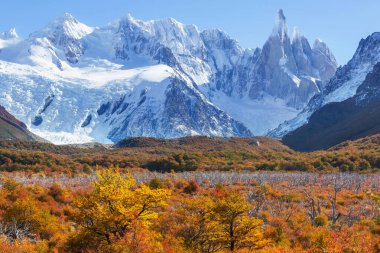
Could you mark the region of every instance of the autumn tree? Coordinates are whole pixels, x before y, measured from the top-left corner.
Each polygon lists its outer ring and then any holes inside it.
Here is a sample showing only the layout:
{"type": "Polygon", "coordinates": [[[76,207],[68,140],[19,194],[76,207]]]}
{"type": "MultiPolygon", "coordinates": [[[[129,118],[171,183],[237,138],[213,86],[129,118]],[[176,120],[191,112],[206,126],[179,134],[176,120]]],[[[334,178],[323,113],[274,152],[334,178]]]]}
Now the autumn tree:
{"type": "Polygon", "coordinates": [[[176,223],[181,224],[178,229],[177,236],[181,238],[185,247],[186,248],[194,252],[205,252],[210,253],[219,251],[223,246],[220,240],[220,234],[218,224],[213,218],[212,214],[215,203],[209,196],[198,196],[197,197],[186,199],[181,202],[180,207],[176,210],[178,218],[176,223]]]}
{"type": "Polygon", "coordinates": [[[110,168],[97,173],[99,179],[92,184],[93,190],[89,193],[77,198],[74,203],[78,211],[73,216],[73,220],[82,227],[80,232],[83,239],[91,237],[106,243],[107,245],[111,245],[120,241],[125,241],[127,236],[136,230],[136,226],[143,226],[148,227],[153,219],[157,218],[157,208],[164,206],[166,201],[170,197],[170,192],[165,189],[152,189],[145,185],[136,186],[135,181],[132,176],[128,174],[124,177],[114,169],[110,168]]]}
{"type": "Polygon", "coordinates": [[[226,193],[222,194],[215,194],[199,196],[195,196],[182,201],[180,206],[176,211],[178,216],[177,221],[180,225],[176,236],[181,238],[185,247],[193,252],[219,252],[222,250],[235,251],[241,249],[246,249],[251,250],[260,248],[266,245],[268,241],[264,239],[261,227],[263,221],[249,215],[249,211],[252,207],[246,200],[244,196],[238,192],[226,193]]]}
{"type": "Polygon", "coordinates": [[[254,217],[248,216],[248,211],[252,208],[241,194],[237,192],[232,192],[220,200],[215,202],[215,206],[213,208],[213,215],[212,217],[218,224],[220,232],[220,239],[226,247],[231,251],[243,248],[256,249],[265,246],[268,241],[263,238],[261,227],[263,221],[254,217]]]}

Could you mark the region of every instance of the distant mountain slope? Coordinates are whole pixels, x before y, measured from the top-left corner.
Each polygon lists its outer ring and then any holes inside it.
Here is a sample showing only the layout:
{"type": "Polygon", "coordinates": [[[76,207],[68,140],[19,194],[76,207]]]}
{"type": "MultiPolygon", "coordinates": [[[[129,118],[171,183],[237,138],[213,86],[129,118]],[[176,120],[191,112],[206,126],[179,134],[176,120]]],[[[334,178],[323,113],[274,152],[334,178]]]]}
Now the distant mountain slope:
{"type": "Polygon", "coordinates": [[[0,140],[13,140],[28,141],[32,141],[43,140],[30,132],[29,132],[25,124],[18,120],[16,118],[6,111],[4,107],[0,106],[0,140]]]}
{"type": "Polygon", "coordinates": [[[362,138],[355,140],[350,140],[346,141],[334,146],[328,150],[336,151],[341,150],[357,149],[355,150],[371,150],[379,152],[380,150],[380,134],[376,134],[372,135],[369,135],[363,138],[362,138]]]}
{"type": "Polygon", "coordinates": [[[380,63],[377,63],[372,72],[368,74],[364,82],[358,87],[356,95],[346,100],[339,102],[330,103],[322,107],[312,114],[307,124],[290,133],[283,138],[284,143],[294,149],[304,151],[309,151],[328,148],[347,140],[353,140],[374,134],[380,133],[380,63]]]}
{"type": "Polygon", "coordinates": [[[81,172],[89,173],[98,168],[106,168],[111,165],[118,166],[123,170],[129,168],[141,172],[140,168],[147,168],[154,171],[162,172],[199,170],[203,172],[212,171],[252,171],[258,173],[263,170],[272,171],[286,171],[319,172],[324,173],[349,171],[354,172],[367,172],[378,173],[380,168],[380,134],[353,141],[347,141],[324,151],[300,153],[291,149],[278,140],[267,137],[229,138],[195,136],[176,139],[161,139],[142,137],[128,138],[112,146],[94,145],[57,145],[42,143],[15,141],[0,141],[0,158],[11,157],[13,161],[12,169],[5,163],[0,163],[0,170],[44,171],[46,174],[67,173],[71,174],[81,172]],[[32,157],[26,160],[25,157],[32,157]]]}
{"type": "Polygon", "coordinates": [[[175,139],[163,139],[139,137],[129,138],[123,140],[115,144],[113,148],[117,149],[132,148],[137,148],[168,149],[185,151],[188,150],[215,150],[224,151],[228,149],[237,150],[243,150],[247,149],[264,152],[273,152],[277,151],[293,153],[293,151],[279,141],[278,140],[266,137],[240,137],[224,138],[216,137],[194,136],[175,139]]]}

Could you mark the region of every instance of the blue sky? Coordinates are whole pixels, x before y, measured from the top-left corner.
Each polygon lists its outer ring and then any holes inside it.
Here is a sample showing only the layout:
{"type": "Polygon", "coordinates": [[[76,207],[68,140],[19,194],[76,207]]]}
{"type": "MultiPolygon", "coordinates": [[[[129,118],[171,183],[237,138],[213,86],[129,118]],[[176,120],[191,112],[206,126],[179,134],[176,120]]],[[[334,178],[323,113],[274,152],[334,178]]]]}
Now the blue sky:
{"type": "Polygon", "coordinates": [[[284,9],[290,30],[295,25],[300,28],[301,33],[308,37],[311,43],[318,37],[325,41],[332,50],[337,58],[339,64],[345,64],[352,56],[361,38],[365,37],[376,31],[380,31],[380,1],[368,0],[320,0],[316,1],[302,0],[170,0],[64,0],[57,1],[50,0],[1,0],[0,9],[0,31],[14,26],[24,38],[30,33],[43,27],[52,20],[66,12],[73,14],[77,19],[91,26],[102,26],[129,13],[136,18],[144,20],[172,17],[184,23],[195,24],[201,29],[214,28],[219,28],[225,31],[241,43],[242,47],[251,47],[262,46],[273,28],[275,16],[279,8],[284,9]]]}

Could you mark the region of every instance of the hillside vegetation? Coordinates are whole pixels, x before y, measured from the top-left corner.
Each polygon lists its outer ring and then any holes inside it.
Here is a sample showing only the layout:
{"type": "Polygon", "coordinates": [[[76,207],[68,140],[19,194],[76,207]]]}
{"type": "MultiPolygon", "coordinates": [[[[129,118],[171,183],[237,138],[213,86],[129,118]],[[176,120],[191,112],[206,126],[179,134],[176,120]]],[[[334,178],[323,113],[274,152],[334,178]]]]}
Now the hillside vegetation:
{"type": "Polygon", "coordinates": [[[66,173],[73,174],[83,172],[90,173],[98,167],[103,168],[114,166],[122,169],[141,168],[160,172],[183,171],[291,171],[326,172],[378,172],[380,167],[380,135],[374,135],[355,141],[350,141],[342,143],[328,150],[308,153],[301,153],[290,149],[277,140],[265,137],[249,138],[227,138],[189,137],[180,139],[168,140],[149,138],[131,138],[124,140],[112,147],[98,144],[92,145],[72,146],[58,146],[51,144],[43,143],[4,141],[0,142],[0,171],[21,171],[55,173],[66,173]]]}
{"type": "Polygon", "coordinates": [[[262,253],[277,252],[335,253],[380,252],[380,176],[378,172],[380,167],[380,134],[355,141],[345,142],[326,151],[303,153],[293,151],[277,140],[269,138],[220,138],[192,137],[169,140],[146,138],[129,138],[113,146],[94,144],[61,146],[45,143],[5,141],[0,143],[0,251],[6,253],[50,253],[54,252],[71,253],[171,253],[175,252],[196,253],[258,252],[262,253]]]}
{"type": "Polygon", "coordinates": [[[12,140],[33,141],[38,140],[43,142],[42,138],[40,138],[36,136],[29,131],[28,130],[25,124],[18,120],[13,116],[6,111],[5,108],[0,105],[0,140],[12,140]]]}

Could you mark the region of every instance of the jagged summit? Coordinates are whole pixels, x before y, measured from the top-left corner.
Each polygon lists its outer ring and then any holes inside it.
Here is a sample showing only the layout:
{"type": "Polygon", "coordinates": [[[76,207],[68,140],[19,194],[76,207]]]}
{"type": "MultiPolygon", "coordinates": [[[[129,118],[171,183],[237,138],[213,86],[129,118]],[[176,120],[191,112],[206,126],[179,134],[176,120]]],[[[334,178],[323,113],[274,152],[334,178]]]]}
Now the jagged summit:
{"type": "Polygon", "coordinates": [[[287,25],[286,18],[282,9],[280,9],[276,18],[276,23],[274,28],[273,29],[272,36],[280,36],[278,37],[282,40],[284,40],[284,38],[288,36],[288,29],[287,25]]]}
{"type": "Polygon", "coordinates": [[[12,39],[16,39],[20,37],[18,35],[15,28],[11,28],[8,30],[0,33],[0,39],[7,40],[12,39]]]}
{"type": "Polygon", "coordinates": [[[283,9],[279,9],[277,18],[277,22],[280,23],[286,23],[286,18],[284,14],[283,9]]]}
{"type": "Polygon", "coordinates": [[[320,51],[321,56],[311,48],[307,38],[301,35],[297,27],[294,31],[292,40],[289,35],[285,16],[283,10],[279,10],[276,23],[273,32],[264,45],[258,62],[257,71],[253,76],[255,85],[251,86],[250,94],[252,98],[258,99],[269,95],[283,100],[285,104],[293,108],[302,109],[307,103],[311,97],[319,92],[329,78],[331,78],[335,72],[336,66],[330,54],[325,54],[328,50],[320,51]]]}
{"type": "Polygon", "coordinates": [[[299,40],[303,37],[304,37],[300,32],[299,28],[298,27],[294,27],[293,29],[292,42],[299,40]]]}
{"type": "Polygon", "coordinates": [[[29,58],[35,65],[45,65],[53,68],[54,66],[60,70],[64,69],[65,61],[72,64],[77,63],[84,52],[84,45],[82,39],[93,32],[94,28],[88,26],[80,22],[69,13],[65,13],[64,15],[56,19],[40,30],[31,34],[28,39],[30,48],[28,51],[28,55],[24,58],[29,58]]]}
{"type": "Polygon", "coordinates": [[[31,40],[47,38],[51,40],[54,44],[58,41],[59,44],[60,39],[67,39],[78,40],[89,34],[94,31],[94,28],[88,26],[80,22],[72,15],[66,12],[64,15],[55,19],[47,25],[40,30],[35,32],[31,33],[29,37],[31,40]]]}
{"type": "Polygon", "coordinates": [[[61,32],[67,36],[68,36],[74,39],[80,39],[92,32],[95,29],[80,22],[72,15],[66,12],[63,16],[58,18],[46,27],[43,30],[47,32],[51,31],[52,32],[57,32],[57,33],[61,32]]]}
{"type": "Polygon", "coordinates": [[[63,23],[68,22],[75,23],[79,23],[79,22],[72,14],[68,13],[64,13],[63,15],[57,18],[52,22],[55,23],[63,23]]]}
{"type": "Polygon", "coordinates": [[[136,23],[141,23],[143,22],[139,20],[134,17],[133,17],[131,13],[128,13],[127,15],[119,19],[115,22],[113,23],[119,23],[117,24],[126,23],[131,23],[138,24],[136,23]]]}
{"type": "Polygon", "coordinates": [[[313,46],[314,49],[326,49],[327,47],[326,43],[321,40],[322,39],[316,38],[318,39],[315,39],[313,46]]]}
{"type": "Polygon", "coordinates": [[[321,40],[322,39],[317,38],[314,43],[312,48],[315,52],[315,53],[320,55],[320,57],[324,57],[325,59],[326,60],[330,62],[330,65],[337,65],[337,62],[335,57],[332,52],[329,48],[326,43],[321,40]]]}
{"type": "Polygon", "coordinates": [[[219,45],[219,47],[231,48],[235,48],[242,52],[243,50],[240,45],[238,41],[232,38],[225,32],[219,29],[208,29],[201,32],[201,36],[202,36],[204,40],[206,40],[210,41],[210,40],[219,45]]]}
{"type": "MultiPolygon", "coordinates": [[[[150,21],[153,22],[158,22],[165,23],[169,25],[178,26],[184,26],[184,24],[175,19],[171,17],[167,17],[169,18],[165,18],[155,21],[150,21]]],[[[189,26],[193,26],[195,25],[191,25],[189,26]]]]}
{"type": "Polygon", "coordinates": [[[314,42],[314,46],[320,44],[320,43],[324,43],[320,38],[316,38],[314,42]]]}
{"type": "Polygon", "coordinates": [[[278,14],[276,18],[276,26],[281,29],[287,29],[287,23],[285,15],[283,10],[281,8],[278,12],[278,14]]]}
{"type": "Polygon", "coordinates": [[[196,29],[199,33],[199,31],[196,25],[192,24],[188,25],[184,24],[177,20],[171,17],[170,17],[154,20],[143,21],[134,17],[132,14],[128,13],[126,16],[118,20],[116,23],[121,24],[130,23],[141,27],[142,28],[149,29],[153,26],[162,25],[166,26],[168,28],[175,27],[179,28],[192,27],[196,29]]]}

